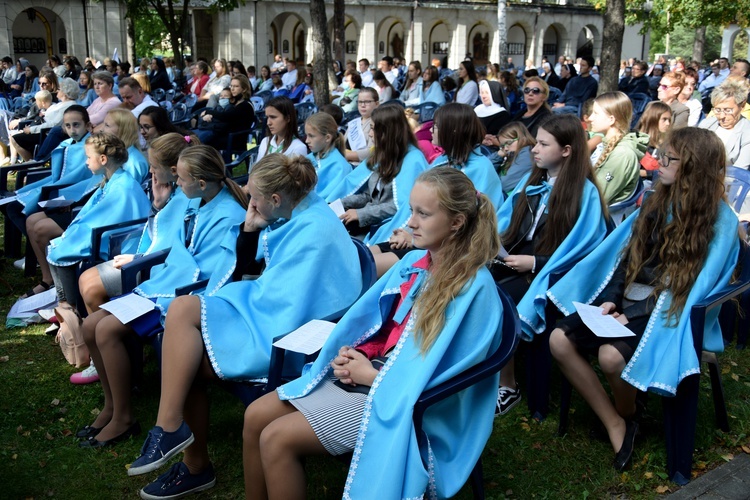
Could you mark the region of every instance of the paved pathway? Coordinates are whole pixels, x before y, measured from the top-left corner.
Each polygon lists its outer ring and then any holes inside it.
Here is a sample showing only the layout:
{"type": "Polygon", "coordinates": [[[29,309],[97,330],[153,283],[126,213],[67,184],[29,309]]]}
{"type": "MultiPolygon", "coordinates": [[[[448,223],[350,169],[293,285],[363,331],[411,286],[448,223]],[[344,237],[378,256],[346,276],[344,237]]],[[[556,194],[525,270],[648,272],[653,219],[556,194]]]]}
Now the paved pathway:
{"type": "Polygon", "coordinates": [[[664,498],[671,500],[699,499],[704,500],[750,500],[750,455],[742,454],[737,456],[731,461],[701,476],[676,492],[664,498]]]}

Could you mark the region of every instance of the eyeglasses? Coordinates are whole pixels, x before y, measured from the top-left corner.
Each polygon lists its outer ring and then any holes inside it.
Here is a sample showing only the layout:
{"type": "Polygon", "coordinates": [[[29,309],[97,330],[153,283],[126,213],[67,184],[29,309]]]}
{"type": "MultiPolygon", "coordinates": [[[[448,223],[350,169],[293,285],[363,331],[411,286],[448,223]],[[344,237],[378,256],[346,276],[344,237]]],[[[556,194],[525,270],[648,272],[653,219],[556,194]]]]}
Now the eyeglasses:
{"type": "Polygon", "coordinates": [[[543,91],[539,88],[534,88],[528,87],[523,89],[524,94],[532,94],[537,95],[541,93],[543,91]]]}
{"type": "Polygon", "coordinates": [[[672,85],[660,84],[658,88],[662,90],[668,89],[669,88],[675,87],[675,85],[672,85]]]}
{"type": "Polygon", "coordinates": [[[358,100],[358,105],[367,105],[375,103],[377,101],[371,100],[358,100]]]}
{"type": "Polygon", "coordinates": [[[665,168],[669,166],[669,164],[673,161],[678,161],[681,159],[679,158],[667,156],[666,152],[662,152],[657,154],[657,158],[661,166],[665,167],[665,168]]]}
{"type": "Polygon", "coordinates": [[[732,116],[735,114],[736,110],[732,108],[714,108],[713,110],[715,115],[719,115],[720,114],[728,116],[732,116]]]}
{"type": "Polygon", "coordinates": [[[518,138],[514,138],[516,139],[509,140],[502,143],[500,145],[501,148],[506,148],[511,146],[511,145],[519,140],[518,138]]]}

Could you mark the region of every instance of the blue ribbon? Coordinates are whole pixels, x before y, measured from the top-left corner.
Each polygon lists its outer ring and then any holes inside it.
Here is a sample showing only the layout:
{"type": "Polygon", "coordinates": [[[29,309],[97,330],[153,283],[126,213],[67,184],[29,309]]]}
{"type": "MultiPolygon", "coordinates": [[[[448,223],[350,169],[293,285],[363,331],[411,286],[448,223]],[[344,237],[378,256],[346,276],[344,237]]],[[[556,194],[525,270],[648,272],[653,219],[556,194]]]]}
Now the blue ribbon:
{"type": "Polygon", "coordinates": [[[537,185],[530,185],[525,188],[525,192],[527,196],[533,196],[541,194],[541,199],[540,203],[545,205],[545,213],[548,213],[547,208],[548,201],[549,197],[552,187],[547,181],[541,181],[541,184],[537,185]]]}
{"type": "Polygon", "coordinates": [[[401,324],[412,309],[415,300],[419,293],[424,282],[429,274],[427,269],[416,267],[408,267],[400,270],[400,275],[404,280],[408,280],[412,274],[416,274],[417,276],[412,286],[407,295],[403,299],[400,305],[392,318],[396,323],[401,324]]]}

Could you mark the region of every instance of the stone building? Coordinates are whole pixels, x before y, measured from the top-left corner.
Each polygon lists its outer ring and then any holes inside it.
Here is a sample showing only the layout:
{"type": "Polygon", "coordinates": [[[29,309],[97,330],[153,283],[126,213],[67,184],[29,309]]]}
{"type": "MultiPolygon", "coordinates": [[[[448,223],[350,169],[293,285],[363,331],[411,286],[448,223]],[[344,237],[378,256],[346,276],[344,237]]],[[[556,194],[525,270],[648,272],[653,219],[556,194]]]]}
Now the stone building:
{"type": "MultiPolygon", "coordinates": [[[[407,61],[419,60],[424,64],[434,58],[447,58],[448,67],[454,68],[470,52],[480,65],[487,61],[498,62],[497,3],[493,0],[451,0],[410,2],[398,0],[360,0],[346,2],[346,59],[369,58],[372,62],[386,56],[402,55],[407,61]]],[[[129,59],[124,7],[114,0],[11,0],[0,4],[0,55],[24,56],[40,67],[50,54],[92,55],[98,59],[111,56],[116,48],[121,56],[129,59]]],[[[210,0],[194,0],[191,19],[192,55],[242,60],[247,66],[271,63],[274,54],[309,61],[312,53],[311,25],[308,0],[271,1],[265,0],[249,1],[233,11],[213,13],[205,8],[210,0]]],[[[603,19],[586,0],[516,0],[508,2],[506,18],[508,51],[518,66],[529,56],[539,65],[544,54],[552,61],[559,55],[600,57],[603,19]]],[[[640,58],[648,53],[648,40],[637,34],[639,27],[626,27],[622,56],[640,58]]],[[[332,2],[328,7],[329,21],[332,16],[332,2]]]]}

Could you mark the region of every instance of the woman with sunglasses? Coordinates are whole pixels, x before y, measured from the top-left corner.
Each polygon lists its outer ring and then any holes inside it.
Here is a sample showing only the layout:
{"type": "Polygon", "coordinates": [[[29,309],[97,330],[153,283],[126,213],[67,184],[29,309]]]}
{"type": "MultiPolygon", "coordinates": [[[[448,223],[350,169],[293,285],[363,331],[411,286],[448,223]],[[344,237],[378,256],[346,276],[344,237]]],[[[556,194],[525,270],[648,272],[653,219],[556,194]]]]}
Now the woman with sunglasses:
{"type": "Polygon", "coordinates": [[[527,129],[532,137],[536,136],[539,124],[543,118],[552,113],[547,101],[549,94],[549,86],[541,77],[530,77],[525,80],[523,90],[524,101],[526,104],[526,110],[519,111],[511,120],[521,122],[527,129]]]}

